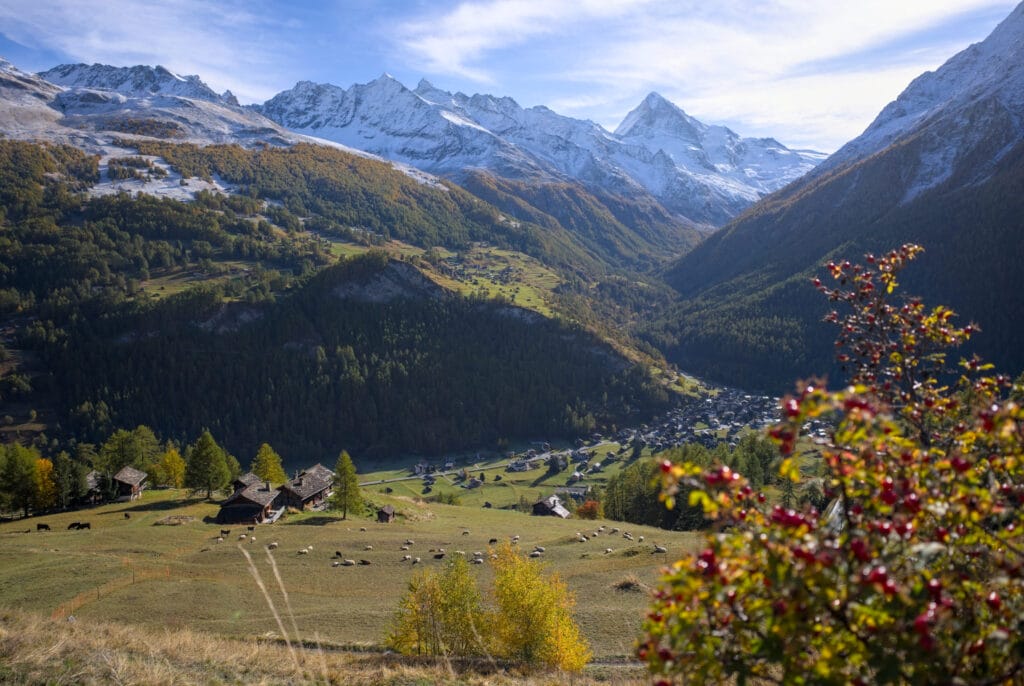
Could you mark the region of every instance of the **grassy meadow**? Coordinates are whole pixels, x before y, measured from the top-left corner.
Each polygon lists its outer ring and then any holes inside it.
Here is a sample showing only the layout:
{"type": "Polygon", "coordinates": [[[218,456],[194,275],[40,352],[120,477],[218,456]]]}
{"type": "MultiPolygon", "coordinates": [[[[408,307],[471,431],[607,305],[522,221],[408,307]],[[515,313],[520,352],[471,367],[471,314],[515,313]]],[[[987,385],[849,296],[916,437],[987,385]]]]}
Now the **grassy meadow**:
{"type": "MultiPolygon", "coordinates": [[[[378,504],[393,503],[400,514],[396,523],[378,524],[369,515],[342,520],[333,514],[311,513],[292,514],[275,524],[255,527],[255,542],[237,540],[246,527],[230,526],[231,534],[221,543],[215,542],[221,527],[211,522],[218,509],[214,502],[184,499],[184,491],[148,491],[142,500],[0,524],[0,607],[59,619],[73,614],[78,622],[115,622],[166,630],[191,630],[232,638],[278,638],[283,631],[258,583],[262,583],[289,637],[341,647],[379,647],[398,601],[416,567],[402,559],[404,541],[414,540],[407,554],[421,558],[420,566],[441,566],[431,550],[486,551],[492,537],[504,542],[516,534],[525,553],[542,544],[545,564],[564,577],[577,598],[576,616],[600,663],[630,654],[648,599],[645,589],[655,585],[660,569],[682,551],[696,545],[694,535],[613,523],[536,517],[509,510],[430,504],[369,492],[378,504]],[[585,543],[576,542],[576,531],[592,532],[600,526],[619,526],[647,539],[641,544],[607,532],[585,543]],[[369,560],[368,566],[331,567],[336,550],[346,558],[369,560]],[[193,518],[179,525],[159,525],[173,515],[193,518]],[[89,521],[91,530],[66,530],[73,521],[89,521]],[[669,554],[654,554],[652,541],[668,546],[669,554]],[[270,557],[264,546],[271,540],[280,544],[270,557]],[[36,532],[36,524],[49,524],[51,531],[36,532]],[[630,590],[615,588],[625,580],[630,590]],[[297,551],[312,545],[308,555],[297,551]]],[[[485,582],[492,572],[487,564],[471,567],[485,582]]]]}

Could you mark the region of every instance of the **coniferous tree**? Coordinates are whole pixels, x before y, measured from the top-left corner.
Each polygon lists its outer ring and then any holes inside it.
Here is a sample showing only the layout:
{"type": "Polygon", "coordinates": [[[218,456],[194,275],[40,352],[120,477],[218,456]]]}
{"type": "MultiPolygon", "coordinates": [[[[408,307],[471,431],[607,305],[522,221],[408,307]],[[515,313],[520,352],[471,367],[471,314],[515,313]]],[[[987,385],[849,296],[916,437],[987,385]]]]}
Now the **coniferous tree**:
{"type": "Polygon", "coordinates": [[[185,485],[195,490],[205,490],[207,499],[211,497],[213,492],[222,488],[229,483],[231,477],[224,450],[217,444],[209,431],[204,431],[190,451],[185,474],[185,485]]]}
{"type": "Polygon", "coordinates": [[[51,509],[57,502],[57,487],[53,462],[45,458],[37,458],[35,462],[34,485],[32,497],[32,507],[37,512],[51,509]]]}
{"type": "Polygon", "coordinates": [[[33,502],[35,493],[35,478],[38,454],[36,450],[13,443],[6,448],[6,461],[3,472],[0,476],[0,488],[7,493],[11,505],[16,508],[22,509],[24,516],[28,516],[29,510],[33,502]]]}
{"type": "Polygon", "coordinates": [[[262,480],[277,484],[281,484],[288,480],[282,465],[281,458],[273,449],[269,444],[263,442],[260,446],[251,466],[251,471],[262,480]]]}
{"type": "Polygon", "coordinates": [[[355,466],[346,450],[341,450],[335,469],[333,493],[330,499],[332,506],[336,509],[341,509],[345,520],[349,511],[356,515],[363,510],[363,501],[359,489],[355,466]]]}
{"type": "Polygon", "coordinates": [[[175,446],[169,445],[160,458],[155,467],[155,480],[157,484],[168,486],[174,488],[180,488],[185,484],[186,463],[175,446]]]}

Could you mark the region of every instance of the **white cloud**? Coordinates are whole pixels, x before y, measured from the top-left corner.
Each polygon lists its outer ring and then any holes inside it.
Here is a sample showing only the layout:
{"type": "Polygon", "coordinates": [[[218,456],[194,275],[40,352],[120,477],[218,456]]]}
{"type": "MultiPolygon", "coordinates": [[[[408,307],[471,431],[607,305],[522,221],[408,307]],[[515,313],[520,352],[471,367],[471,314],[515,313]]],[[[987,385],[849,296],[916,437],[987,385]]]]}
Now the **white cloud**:
{"type": "Polygon", "coordinates": [[[0,4],[0,30],[11,39],[28,46],[55,50],[81,61],[106,63],[120,66],[160,63],[173,71],[184,74],[198,74],[216,90],[230,89],[243,100],[263,100],[275,91],[268,86],[274,62],[261,43],[265,32],[275,29],[253,3],[210,3],[199,0],[179,0],[175,2],[144,2],[140,0],[121,0],[114,2],[103,0],[16,0],[0,4]]]}
{"type": "Polygon", "coordinates": [[[900,49],[901,39],[914,37],[964,13],[990,8],[1012,9],[1008,0],[835,0],[828,3],[790,0],[750,4],[747,0],[657,0],[623,3],[576,3],[559,1],[495,0],[487,2],[465,2],[445,15],[406,24],[398,33],[403,45],[434,73],[498,83],[517,66],[506,49],[543,39],[545,48],[553,51],[546,80],[565,82],[564,92],[550,99],[552,107],[564,106],[564,113],[602,121],[621,119],[624,109],[613,115],[610,107],[631,95],[633,105],[649,90],[657,90],[708,123],[735,122],[743,135],[775,135],[785,143],[832,149],[861,132],[877,112],[920,72],[934,68],[965,45],[962,39],[937,36],[932,43],[911,49],[900,49]],[[865,64],[859,55],[888,45],[881,64],[865,64]]]}

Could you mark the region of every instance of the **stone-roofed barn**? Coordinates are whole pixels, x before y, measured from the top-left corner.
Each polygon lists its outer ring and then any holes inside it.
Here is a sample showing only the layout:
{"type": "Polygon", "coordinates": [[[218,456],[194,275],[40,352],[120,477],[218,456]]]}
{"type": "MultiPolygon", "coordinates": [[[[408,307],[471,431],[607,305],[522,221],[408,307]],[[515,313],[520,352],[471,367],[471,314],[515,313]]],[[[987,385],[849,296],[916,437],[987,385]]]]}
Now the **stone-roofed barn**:
{"type": "Polygon", "coordinates": [[[148,475],[144,472],[129,466],[125,466],[114,475],[113,479],[116,485],[118,500],[126,501],[131,501],[141,497],[141,493],[145,488],[144,483],[148,475]]]}
{"type": "Polygon", "coordinates": [[[284,505],[298,509],[312,509],[321,507],[326,501],[330,494],[333,483],[334,472],[320,464],[316,464],[312,467],[302,471],[293,479],[280,487],[284,505]]]}

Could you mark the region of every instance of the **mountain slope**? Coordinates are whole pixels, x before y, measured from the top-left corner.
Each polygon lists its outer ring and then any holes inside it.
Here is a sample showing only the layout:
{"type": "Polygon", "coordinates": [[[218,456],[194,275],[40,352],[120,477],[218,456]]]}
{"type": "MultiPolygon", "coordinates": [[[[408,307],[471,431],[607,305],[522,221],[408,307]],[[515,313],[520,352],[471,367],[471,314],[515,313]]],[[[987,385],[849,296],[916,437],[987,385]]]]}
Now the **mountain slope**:
{"type": "Polygon", "coordinates": [[[100,152],[115,136],[138,135],[203,143],[219,142],[289,144],[301,139],[261,115],[239,105],[231,93],[218,95],[196,76],[179,76],[162,67],[135,66],[122,68],[96,64],[62,65],[37,75],[23,72],[4,60],[0,61],[0,131],[10,138],[72,143],[91,152],[100,152]]]}
{"type": "Polygon", "coordinates": [[[929,302],[947,304],[980,324],[984,334],[976,339],[975,349],[1012,372],[1024,368],[1024,357],[1018,344],[1024,311],[1021,234],[1024,229],[1024,129],[1020,113],[1024,83],[1024,5],[1018,6],[987,40],[956,55],[937,71],[918,77],[896,101],[887,106],[866,132],[809,175],[750,209],[668,270],[667,279],[687,300],[669,319],[649,333],[671,349],[676,361],[738,384],[785,388],[798,373],[830,371],[829,330],[817,323],[828,307],[804,282],[827,260],[838,257],[856,259],[866,252],[880,252],[910,241],[924,245],[927,253],[904,275],[904,290],[925,296],[929,302]]]}

